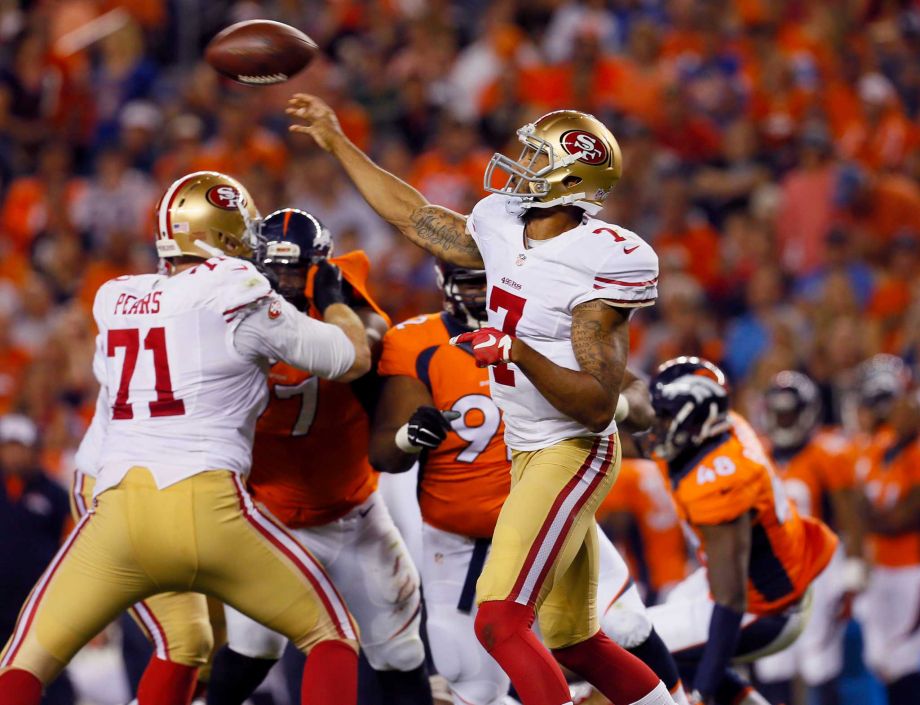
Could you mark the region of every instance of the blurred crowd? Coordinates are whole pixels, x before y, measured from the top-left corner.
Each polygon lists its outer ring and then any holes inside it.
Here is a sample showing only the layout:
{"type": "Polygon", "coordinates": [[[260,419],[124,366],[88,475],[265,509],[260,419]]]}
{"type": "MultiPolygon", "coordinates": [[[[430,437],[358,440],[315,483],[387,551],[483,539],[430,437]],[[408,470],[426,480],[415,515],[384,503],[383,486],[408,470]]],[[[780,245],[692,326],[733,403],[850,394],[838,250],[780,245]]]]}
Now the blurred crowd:
{"type": "Polygon", "coordinates": [[[309,209],[333,231],[338,252],[363,247],[373,261],[373,290],[396,320],[441,306],[429,258],[379,220],[311,139],[287,133],[283,107],[292,91],[316,92],[334,105],[349,136],[384,166],[419,187],[432,201],[466,212],[481,196],[483,167],[495,149],[517,155],[515,129],[551,108],[572,107],[595,113],[611,127],[623,149],[626,170],[601,216],[635,231],[654,245],[662,264],[660,305],[637,316],[632,342],[632,366],[646,371],[675,354],[701,354],[725,366],[742,407],[752,406],[767,380],[779,369],[806,369],[820,384],[833,421],[857,363],[877,352],[893,353],[916,365],[920,336],[920,2],[900,0],[287,0],[222,3],[180,0],[0,0],[0,412],[24,412],[42,428],[44,464],[64,478],[96,397],[90,364],[94,333],[90,309],[96,287],[112,276],[155,269],[152,208],[167,184],[187,171],[216,168],[245,182],[263,215],[283,205],[309,209]],[[200,59],[205,42],[227,23],[258,17],[276,18],[305,30],[322,47],[322,56],[297,78],[280,86],[249,88],[221,78],[200,59]]]}

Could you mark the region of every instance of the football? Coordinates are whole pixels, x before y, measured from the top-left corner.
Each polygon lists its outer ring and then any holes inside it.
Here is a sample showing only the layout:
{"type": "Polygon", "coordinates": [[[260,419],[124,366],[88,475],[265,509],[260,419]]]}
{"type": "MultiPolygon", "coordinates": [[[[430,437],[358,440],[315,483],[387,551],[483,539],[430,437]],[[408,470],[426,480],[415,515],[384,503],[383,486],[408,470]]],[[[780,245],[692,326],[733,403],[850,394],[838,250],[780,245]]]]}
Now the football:
{"type": "Polygon", "coordinates": [[[251,20],[234,24],[224,29],[213,38],[206,47],[205,60],[216,70],[223,75],[246,85],[268,85],[284,82],[307,66],[319,51],[316,43],[300,30],[282,23],[268,20],[251,20]]]}

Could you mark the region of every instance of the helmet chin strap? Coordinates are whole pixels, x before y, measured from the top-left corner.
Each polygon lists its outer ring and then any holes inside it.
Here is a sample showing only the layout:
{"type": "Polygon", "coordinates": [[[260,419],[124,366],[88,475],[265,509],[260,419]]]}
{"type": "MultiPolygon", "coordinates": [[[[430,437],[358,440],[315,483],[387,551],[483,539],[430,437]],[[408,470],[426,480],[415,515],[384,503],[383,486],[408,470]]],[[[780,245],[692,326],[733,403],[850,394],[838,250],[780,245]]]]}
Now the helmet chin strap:
{"type": "Polygon", "coordinates": [[[207,243],[200,239],[196,239],[194,242],[195,245],[200,248],[207,253],[212,257],[221,257],[227,255],[223,251],[207,243]]]}
{"type": "Polygon", "coordinates": [[[529,200],[525,199],[521,205],[523,209],[537,208],[544,209],[562,205],[572,205],[580,208],[590,215],[595,215],[602,209],[603,205],[584,200],[588,198],[585,192],[566,194],[567,195],[548,201],[529,200]]]}

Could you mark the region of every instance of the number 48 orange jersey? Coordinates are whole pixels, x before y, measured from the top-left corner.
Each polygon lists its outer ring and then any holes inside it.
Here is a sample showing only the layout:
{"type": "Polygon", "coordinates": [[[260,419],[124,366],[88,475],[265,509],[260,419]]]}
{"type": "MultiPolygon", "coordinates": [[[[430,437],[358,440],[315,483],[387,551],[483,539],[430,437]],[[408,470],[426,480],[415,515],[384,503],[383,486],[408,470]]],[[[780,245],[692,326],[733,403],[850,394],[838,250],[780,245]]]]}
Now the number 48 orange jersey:
{"type": "Polygon", "coordinates": [[[741,416],[731,413],[732,430],[703,446],[698,455],[687,463],[676,473],[671,470],[675,501],[679,515],[693,530],[705,551],[699,526],[732,522],[746,512],[751,512],[752,537],[748,581],[748,611],[755,614],[770,614],[781,610],[800,599],[810,584],[828,564],[836,547],[837,539],[827,526],[813,518],[800,516],[792,503],[787,500],[783,487],[754,431],[741,416]]]}

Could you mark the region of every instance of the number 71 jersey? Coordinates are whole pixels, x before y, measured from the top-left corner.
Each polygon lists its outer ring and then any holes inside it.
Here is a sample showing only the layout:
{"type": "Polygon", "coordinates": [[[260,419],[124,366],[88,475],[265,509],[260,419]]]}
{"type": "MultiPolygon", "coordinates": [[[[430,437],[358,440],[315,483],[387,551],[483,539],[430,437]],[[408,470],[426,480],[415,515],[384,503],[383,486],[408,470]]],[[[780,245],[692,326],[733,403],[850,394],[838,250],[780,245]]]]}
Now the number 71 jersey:
{"type": "Polygon", "coordinates": [[[269,283],[249,262],[231,258],[214,258],[170,277],[155,274],[120,277],[104,284],[96,294],[93,311],[98,333],[94,364],[108,408],[109,418],[100,453],[96,495],[118,484],[129,468],[139,466],[150,469],[160,489],[205,470],[224,469],[244,474],[248,473],[256,418],[264,406],[267,394],[265,365],[238,354],[233,341],[235,328],[245,315],[271,315],[271,307],[263,306],[253,311],[252,306],[272,295],[269,283]]]}
{"type": "MultiPolygon", "coordinates": [[[[489,325],[516,336],[556,364],[574,370],[580,369],[572,347],[572,312],[578,305],[599,299],[619,308],[635,308],[653,305],[657,296],[658,261],[653,249],[633,232],[585,215],[580,225],[554,238],[527,246],[516,199],[493,194],[477,203],[466,224],[481,253],[487,276],[489,325]]],[[[492,396],[504,414],[506,444],[517,450],[537,450],[567,438],[612,434],[617,429],[614,421],[598,435],[553,407],[519,369],[510,364],[491,367],[492,396]]]]}

